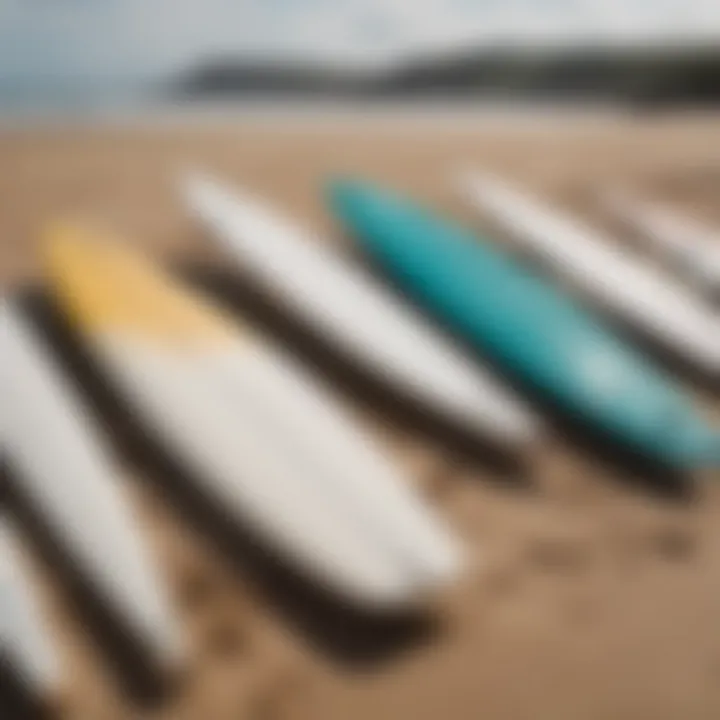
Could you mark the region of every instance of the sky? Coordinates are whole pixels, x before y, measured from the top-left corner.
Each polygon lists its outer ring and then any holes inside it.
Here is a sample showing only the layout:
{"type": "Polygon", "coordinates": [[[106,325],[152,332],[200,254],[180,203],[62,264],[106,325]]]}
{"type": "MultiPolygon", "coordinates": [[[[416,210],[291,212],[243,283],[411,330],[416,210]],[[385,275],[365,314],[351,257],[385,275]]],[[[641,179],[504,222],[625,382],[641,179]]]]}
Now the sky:
{"type": "Polygon", "coordinates": [[[182,70],[200,60],[226,55],[264,57],[299,57],[333,63],[366,65],[383,64],[418,52],[436,52],[503,40],[507,42],[658,42],[690,38],[720,42],[720,0],[0,0],[0,78],[29,77],[158,76],[182,70]]]}

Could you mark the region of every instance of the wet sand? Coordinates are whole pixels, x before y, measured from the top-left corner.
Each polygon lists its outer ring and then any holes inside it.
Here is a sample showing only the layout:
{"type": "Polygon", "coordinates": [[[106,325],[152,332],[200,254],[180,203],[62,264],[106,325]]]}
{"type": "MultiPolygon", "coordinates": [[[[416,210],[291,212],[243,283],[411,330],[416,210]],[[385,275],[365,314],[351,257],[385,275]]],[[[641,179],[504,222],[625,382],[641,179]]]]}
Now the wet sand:
{"type": "MultiPolygon", "coordinates": [[[[720,495],[714,485],[719,476],[692,479],[681,493],[668,494],[665,479],[644,468],[638,469],[592,441],[582,442],[560,422],[519,481],[482,459],[472,459],[400,412],[381,411],[369,390],[350,381],[294,335],[298,353],[326,369],[337,388],[469,546],[469,571],[461,583],[436,601],[432,621],[369,621],[330,611],[290,582],[270,580],[262,562],[224,552],[186,502],[173,496],[174,471],[138,450],[71,349],[63,351],[113,440],[151,552],[157,557],[190,641],[190,664],[159,708],[132,707],[83,622],[82,608],[71,602],[40,552],[31,558],[68,672],[62,717],[93,720],[108,718],[338,720],[707,720],[720,717],[720,495]]],[[[478,124],[326,123],[205,122],[194,127],[185,124],[17,129],[0,134],[0,284],[18,290],[40,281],[36,238],[47,219],[81,215],[110,225],[222,295],[230,270],[184,214],[173,186],[173,172],[185,166],[205,168],[264,193],[335,242],[343,240],[323,209],[320,190],[327,175],[358,174],[386,182],[478,227],[480,222],[456,196],[448,179],[451,168],[475,163],[518,179],[611,229],[594,199],[607,182],[622,182],[656,198],[670,200],[720,225],[720,122],[719,118],[639,118],[478,124]]],[[[684,379],[716,419],[720,412],[720,395],[689,374],[684,379]]],[[[276,334],[283,329],[257,309],[245,311],[249,320],[276,334]]]]}

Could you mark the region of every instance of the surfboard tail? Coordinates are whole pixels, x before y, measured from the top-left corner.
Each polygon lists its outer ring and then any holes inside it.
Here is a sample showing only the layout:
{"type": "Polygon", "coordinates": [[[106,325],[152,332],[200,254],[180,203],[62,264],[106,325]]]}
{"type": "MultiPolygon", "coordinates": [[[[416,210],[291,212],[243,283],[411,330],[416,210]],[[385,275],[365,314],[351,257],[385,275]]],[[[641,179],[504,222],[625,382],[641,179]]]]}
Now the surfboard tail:
{"type": "Polygon", "coordinates": [[[716,432],[711,439],[708,448],[707,455],[707,459],[711,468],[714,469],[720,469],[720,432],[716,432]]]}
{"type": "Polygon", "coordinates": [[[674,447],[679,466],[691,471],[700,470],[715,470],[720,469],[720,429],[700,422],[696,420],[681,424],[675,425],[670,443],[674,447]]]}

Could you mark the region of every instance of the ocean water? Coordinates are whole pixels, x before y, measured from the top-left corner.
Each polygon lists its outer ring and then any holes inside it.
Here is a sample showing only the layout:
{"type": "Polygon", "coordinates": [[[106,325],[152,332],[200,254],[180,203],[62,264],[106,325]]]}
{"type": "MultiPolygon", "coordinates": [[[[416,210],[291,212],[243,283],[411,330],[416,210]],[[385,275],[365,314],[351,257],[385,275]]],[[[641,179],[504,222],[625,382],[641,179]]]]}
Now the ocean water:
{"type": "Polygon", "coordinates": [[[148,102],[154,93],[152,88],[146,84],[126,79],[108,78],[93,80],[59,80],[51,78],[9,79],[0,77],[0,120],[13,120],[53,118],[79,118],[122,111],[134,107],[139,108],[148,102]]]}
{"type": "Polygon", "coordinates": [[[594,121],[617,114],[618,110],[607,105],[500,98],[473,98],[453,96],[411,99],[356,100],[320,99],[245,94],[232,98],[217,99],[172,97],[163,85],[116,78],[106,78],[101,80],[79,81],[34,80],[30,82],[0,80],[0,126],[23,126],[28,123],[85,122],[158,122],[162,123],[241,122],[261,119],[265,122],[320,125],[380,122],[384,124],[396,122],[402,127],[431,124],[475,127],[478,123],[509,122],[516,123],[589,119],[594,121]]]}

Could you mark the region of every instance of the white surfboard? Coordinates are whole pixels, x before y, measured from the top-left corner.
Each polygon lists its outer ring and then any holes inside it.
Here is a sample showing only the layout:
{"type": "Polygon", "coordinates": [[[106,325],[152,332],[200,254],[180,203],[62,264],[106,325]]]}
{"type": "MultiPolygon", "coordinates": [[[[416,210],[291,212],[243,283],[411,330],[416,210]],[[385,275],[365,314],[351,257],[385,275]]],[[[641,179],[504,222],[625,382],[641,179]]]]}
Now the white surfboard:
{"type": "Polygon", "coordinates": [[[0,653],[5,656],[14,671],[32,693],[42,700],[53,698],[59,693],[62,680],[60,662],[49,636],[48,629],[22,561],[18,537],[12,524],[6,516],[0,514],[0,653]]]}
{"type": "Polygon", "coordinates": [[[318,381],[279,350],[260,342],[204,298],[187,290],[140,255],[116,242],[104,242],[79,228],[59,228],[50,235],[47,269],[59,301],[90,343],[98,358],[137,412],[230,518],[249,525],[280,553],[329,589],[358,604],[388,606],[412,603],[458,576],[461,555],[455,540],[318,381]]]}
{"type": "Polygon", "coordinates": [[[605,195],[604,204],[613,215],[645,239],[648,244],[681,272],[697,289],[715,298],[720,292],[720,231],[716,231],[693,218],[688,217],[660,204],[642,201],[627,193],[614,191],[605,195]]]}
{"type": "Polygon", "coordinates": [[[76,395],[53,361],[48,347],[19,308],[6,298],[0,308],[0,346],[2,350],[0,369],[0,408],[4,449],[25,495],[47,525],[55,542],[69,555],[112,612],[142,639],[154,655],[153,659],[169,669],[180,661],[182,644],[156,573],[142,546],[138,530],[100,438],[76,395]]]}
{"type": "Polygon", "coordinates": [[[293,317],[319,331],[330,345],[421,404],[429,412],[439,413],[486,439],[491,439],[507,448],[520,449],[539,435],[540,421],[524,403],[480,365],[439,333],[416,311],[385,288],[370,275],[301,228],[292,223],[267,204],[245,192],[233,192],[207,177],[190,176],[182,186],[190,211],[213,235],[242,268],[253,273],[272,297],[293,317]]]}
{"type": "Polygon", "coordinates": [[[472,204],[506,229],[529,250],[552,264],[556,271],[575,284],[592,299],[654,337],[658,343],[712,376],[720,372],[720,321],[702,301],[673,279],[643,263],[641,259],[632,256],[600,233],[553,210],[534,198],[502,181],[477,173],[467,173],[460,178],[461,188],[472,204]]]}

